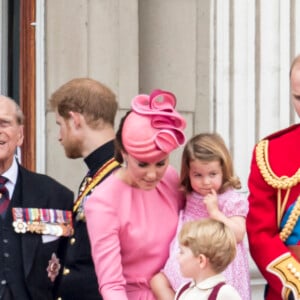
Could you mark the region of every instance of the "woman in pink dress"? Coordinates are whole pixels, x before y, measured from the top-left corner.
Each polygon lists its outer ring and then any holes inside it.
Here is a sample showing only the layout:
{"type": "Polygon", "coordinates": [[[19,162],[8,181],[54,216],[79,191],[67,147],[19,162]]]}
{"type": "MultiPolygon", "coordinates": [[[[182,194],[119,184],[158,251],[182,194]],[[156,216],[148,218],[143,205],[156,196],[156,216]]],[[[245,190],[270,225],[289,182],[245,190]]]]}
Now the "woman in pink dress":
{"type": "Polygon", "coordinates": [[[248,250],[244,242],[246,232],[245,223],[245,219],[248,212],[248,202],[244,196],[235,190],[241,187],[239,178],[234,175],[232,160],[229,152],[222,138],[217,134],[204,133],[197,135],[187,142],[182,155],[181,180],[181,184],[186,193],[186,205],[183,211],[181,211],[176,235],[170,246],[170,254],[164,269],[151,280],[151,285],[158,300],[168,300],[174,299],[175,293],[182,284],[191,280],[181,276],[178,262],[176,257],[179,251],[179,244],[177,239],[177,235],[185,222],[208,217],[222,222],[232,229],[235,235],[237,243],[237,254],[232,263],[228,266],[224,272],[226,282],[234,287],[238,292],[243,300],[247,300],[251,299],[250,292],[250,277],[248,261],[248,250]]]}
{"type": "Polygon", "coordinates": [[[133,99],[130,112],[123,118],[116,136],[116,159],[122,163],[122,167],[113,173],[100,185],[96,188],[85,205],[85,209],[88,232],[90,238],[92,254],[99,285],[99,291],[105,300],[155,300],[149,285],[149,281],[164,265],[168,256],[170,243],[176,231],[179,210],[183,208],[184,202],[184,195],[179,190],[179,178],[174,168],[169,165],[169,153],[184,143],[185,139],[183,131],[186,125],[185,121],[175,110],[176,100],[174,94],[156,89],[151,95],[139,95],[133,99]]]}

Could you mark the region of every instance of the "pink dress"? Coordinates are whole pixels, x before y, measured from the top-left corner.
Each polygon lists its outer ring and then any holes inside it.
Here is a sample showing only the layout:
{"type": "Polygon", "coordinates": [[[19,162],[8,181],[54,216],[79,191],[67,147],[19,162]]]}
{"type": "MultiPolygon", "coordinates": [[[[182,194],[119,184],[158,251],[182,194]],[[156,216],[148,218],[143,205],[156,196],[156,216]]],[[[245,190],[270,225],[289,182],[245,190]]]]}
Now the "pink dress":
{"type": "MultiPolygon", "coordinates": [[[[179,250],[179,245],[177,236],[184,222],[195,220],[201,218],[209,217],[206,207],[203,201],[203,196],[193,192],[187,196],[186,208],[180,212],[180,214],[176,237],[172,242],[170,246],[170,255],[162,272],[166,275],[175,291],[183,284],[191,280],[191,279],[181,277],[179,266],[176,257],[179,250]]],[[[251,300],[250,285],[250,277],[248,259],[248,250],[243,241],[237,245],[237,254],[235,259],[227,268],[224,272],[226,282],[234,287],[238,292],[243,300],[251,300]]],[[[218,195],[218,200],[219,208],[227,217],[238,216],[246,216],[248,212],[248,203],[245,197],[240,193],[232,189],[228,189],[225,193],[218,195]]]]}
{"type": "Polygon", "coordinates": [[[184,197],[178,190],[178,175],[174,168],[169,166],[163,178],[154,190],[147,191],[129,186],[112,174],[95,189],[85,205],[86,221],[91,244],[92,255],[98,280],[99,290],[105,300],[156,300],[149,286],[149,279],[163,267],[168,257],[170,243],[176,231],[179,210],[183,208],[184,197]]]}

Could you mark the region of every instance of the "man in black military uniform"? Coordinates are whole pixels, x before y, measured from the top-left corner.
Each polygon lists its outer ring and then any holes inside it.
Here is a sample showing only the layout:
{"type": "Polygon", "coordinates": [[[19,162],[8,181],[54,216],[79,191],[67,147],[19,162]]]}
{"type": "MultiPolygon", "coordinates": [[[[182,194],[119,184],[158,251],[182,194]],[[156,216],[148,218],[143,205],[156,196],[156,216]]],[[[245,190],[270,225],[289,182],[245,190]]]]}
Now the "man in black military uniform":
{"type": "Polygon", "coordinates": [[[56,114],[56,121],[60,128],[59,133],[59,141],[63,146],[67,157],[74,159],[82,157],[88,168],[88,172],[84,178],[80,186],[78,196],[74,203],[73,209],[74,221],[74,235],[70,238],[64,270],[58,299],[66,300],[97,300],[102,299],[99,293],[96,275],[94,269],[84,213],[84,204],[95,187],[111,173],[115,169],[120,166],[114,158],[114,121],[118,105],[116,99],[115,94],[107,87],[99,82],[89,78],[78,78],[70,81],[63,85],[51,95],[50,102],[51,106],[56,114]]]}

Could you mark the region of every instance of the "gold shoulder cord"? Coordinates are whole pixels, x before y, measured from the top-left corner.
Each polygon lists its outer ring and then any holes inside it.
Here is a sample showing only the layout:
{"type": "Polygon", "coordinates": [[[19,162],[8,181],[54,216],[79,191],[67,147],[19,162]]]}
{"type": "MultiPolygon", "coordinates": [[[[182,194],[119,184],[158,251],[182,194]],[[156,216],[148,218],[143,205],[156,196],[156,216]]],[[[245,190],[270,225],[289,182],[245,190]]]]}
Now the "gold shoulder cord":
{"type": "MultiPolygon", "coordinates": [[[[277,177],[272,170],[269,163],[268,154],[268,140],[263,140],[258,143],[256,150],[256,159],[258,167],[264,179],[269,185],[278,190],[277,195],[277,224],[279,228],[282,217],[287,203],[291,188],[298,184],[300,181],[300,167],[297,171],[292,177],[285,176],[277,177]],[[281,203],[281,190],[287,190],[284,199],[281,203]]],[[[280,233],[280,237],[284,242],[291,233],[297,221],[300,214],[300,197],[298,197],[296,204],[293,209],[284,227],[280,233]]]]}

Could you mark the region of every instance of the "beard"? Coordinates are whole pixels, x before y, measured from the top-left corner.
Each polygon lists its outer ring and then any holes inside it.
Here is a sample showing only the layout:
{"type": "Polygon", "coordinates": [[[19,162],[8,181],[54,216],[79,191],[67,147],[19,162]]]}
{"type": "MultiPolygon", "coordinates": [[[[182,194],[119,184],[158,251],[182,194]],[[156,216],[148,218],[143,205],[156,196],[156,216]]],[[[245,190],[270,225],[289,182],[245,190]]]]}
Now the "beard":
{"type": "Polygon", "coordinates": [[[68,158],[73,159],[81,158],[82,157],[81,148],[81,143],[74,141],[72,143],[70,140],[68,145],[64,145],[65,154],[68,158]]]}

